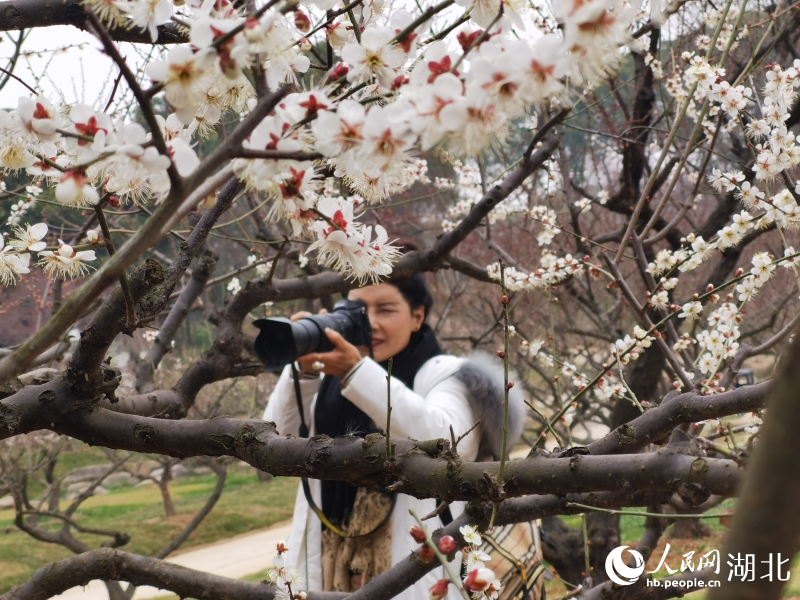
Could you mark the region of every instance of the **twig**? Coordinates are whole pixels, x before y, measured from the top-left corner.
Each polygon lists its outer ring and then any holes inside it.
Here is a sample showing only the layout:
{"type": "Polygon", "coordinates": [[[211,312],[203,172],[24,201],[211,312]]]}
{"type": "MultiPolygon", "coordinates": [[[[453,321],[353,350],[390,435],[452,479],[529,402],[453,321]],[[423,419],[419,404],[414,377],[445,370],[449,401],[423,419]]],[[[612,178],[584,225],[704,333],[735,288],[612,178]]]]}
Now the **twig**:
{"type": "MultiPolygon", "coordinates": [[[[584,577],[584,581],[591,581],[591,564],[589,546],[587,520],[586,513],[581,514],[582,526],[585,570],[584,577]]],[[[587,587],[591,587],[591,583],[589,583],[587,587]]]]}
{"type": "Polygon", "coordinates": [[[732,517],[733,513],[688,514],[667,514],[621,510],[601,508],[584,504],[571,502],[567,502],[565,506],[584,509],[589,511],[606,513],[607,514],[646,517],[689,519],[709,518],[732,517]]]}
{"type": "MultiPolygon", "coordinates": [[[[122,77],[122,72],[120,72],[115,80],[111,93],[110,97],[105,107],[103,112],[106,112],[111,106],[115,97],[118,87],[122,77]]],[[[125,57],[122,58],[125,60],[125,57]]]]}
{"type": "Polygon", "coordinates": [[[392,457],[390,435],[391,411],[392,413],[391,398],[391,377],[393,365],[393,358],[390,358],[388,362],[387,374],[386,378],[387,384],[387,413],[386,436],[386,456],[388,460],[392,457]]]}
{"type": "Polygon", "coordinates": [[[30,510],[23,510],[18,513],[21,515],[40,517],[48,517],[58,519],[82,533],[106,536],[113,538],[117,538],[126,535],[123,533],[93,528],[85,527],[68,516],[57,512],[30,510]]]}
{"type": "Polygon", "coordinates": [[[530,401],[526,399],[525,404],[539,416],[545,424],[547,430],[551,432],[555,438],[560,448],[564,448],[563,442],[544,415],[541,414],[533,405],[530,401]]]}
{"type": "MultiPolygon", "coordinates": [[[[509,391],[511,386],[513,386],[513,382],[509,382],[509,340],[510,336],[509,327],[509,316],[507,291],[505,279],[505,264],[502,257],[499,262],[500,268],[500,279],[502,295],[501,302],[503,307],[502,318],[504,333],[504,348],[503,352],[504,382],[503,424],[500,461],[497,478],[498,484],[502,490],[504,476],[504,471],[507,452],[509,406],[509,391]]],[[[497,501],[493,505],[492,513],[489,523],[489,529],[493,527],[498,505],[497,501]]]]}
{"type": "Polygon", "coordinates": [[[317,160],[323,158],[323,155],[317,152],[291,151],[270,150],[266,149],[262,150],[258,149],[238,148],[233,155],[235,157],[253,159],[278,160],[291,160],[304,161],[317,160]]]}
{"type": "Polygon", "coordinates": [[[455,63],[450,70],[450,72],[455,73],[460,65],[472,50],[484,42],[491,35],[490,31],[497,23],[504,14],[504,4],[500,2],[498,13],[486,28],[464,51],[455,63]]]}
{"type": "Polygon", "coordinates": [[[422,522],[415,511],[412,508],[409,512],[416,521],[425,534],[426,538],[426,544],[431,548],[435,555],[442,565],[450,580],[453,584],[458,589],[464,600],[470,600],[470,598],[463,586],[461,580],[454,573],[446,557],[441,552],[437,546],[432,540],[425,529],[422,522]]]}
{"type": "Polygon", "coordinates": [[[357,43],[361,44],[361,35],[360,26],[357,21],[352,9],[351,8],[347,10],[348,17],[353,26],[353,32],[356,39],[357,43]]]}
{"type": "Polygon", "coordinates": [[[572,106],[561,110],[552,117],[540,128],[536,131],[524,154],[526,159],[532,154],[538,144],[550,130],[562,121],[572,111],[572,106]]]}
{"type": "Polygon", "coordinates": [[[269,272],[266,279],[266,283],[269,285],[272,281],[274,277],[280,259],[283,251],[287,244],[289,243],[289,239],[285,238],[281,245],[278,249],[274,258],[269,272]]]}
{"type": "Polygon", "coordinates": [[[422,517],[421,521],[425,521],[433,518],[443,513],[445,509],[449,507],[450,503],[446,501],[442,501],[442,502],[438,504],[436,508],[430,513],[424,517],[422,517]]]}
{"type": "MultiPolygon", "coordinates": [[[[463,439],[477,427],[481,422],[481,420],[479,420],[465,432],[458,437],[458,438],[454,440],[453,447],[453,452],[456,453],[456,449],[458,444],[463,439]]],[[[450,427],[451,432],[451,436],[453,435],[452,424],[450,427]]]]}
{"type": "MultiPolygon", "coordinates": [[[[661,152],[641,193],[622,238],[614,260],[615,265],[619,263],[629,240],[634,231],[639,218],[649,198],[650,194],[662,165],[673,143],[678,131],[684,120],[689,106],[693,100],[698,86],[696,81],[691,87],[671,128],[661,152]]],[[[714,33],[709,43],[709,47],[705,57],[707,61],[711,56],[731,6],[733,0],[728,0],[723,11],[714,33]]],[[[736,38],[732,34],[731,39],[736,38]]]]}
{"type": "Polygon", "coordinates": [[[29,85],[23,80],[9,71],[3,68],[0,68],[0,72],[4,73],[9,77],[13,78],[24,86],[34,94],[38,96],[40,94],[36,90],[29,85]]]}
{"type": "MultiPolygon", "coordinates": [[[[121,73],[138,103],[143,116],[149,127],[153,142],[160,154],[170,158],[169,153],[158,122],[149,99],[139,85],[136,77],[120,54],[108,32],[93,12],[88,7],[84,7],[84,12],[87,18],[91,23],[95,34],[101,42],[106,53],[118,66],[121,73]]],[[[172,189],[176,190],[180,187],[181,178],[171,160],[168,169],[168,173],[172,189]]]]}
{"type": "Polygon", "coordinates": [[[391,40],[390,44],[404,41],[415,29],[443,10],[454,4],[455,0],[445,0],[445,1],[437,5],[427,9],[416,19],[410,23],[407,27],[402,30],[391,40]]]}
{"type": "MultiPolygon", "coordinates": [[[[124,269],[119,276],[119,280],[125,302],[126,309],[127,325],[128,328],[133,328],[138,320],[136,313],[135,306],[130,286],[124,269]]],[[[98,203],[94,208],[97,219],[106,242],[105,246],[109,256],[113,256],[116,251],[112,241],[108,225],[102,207],[102,203],[98,203]]]]}

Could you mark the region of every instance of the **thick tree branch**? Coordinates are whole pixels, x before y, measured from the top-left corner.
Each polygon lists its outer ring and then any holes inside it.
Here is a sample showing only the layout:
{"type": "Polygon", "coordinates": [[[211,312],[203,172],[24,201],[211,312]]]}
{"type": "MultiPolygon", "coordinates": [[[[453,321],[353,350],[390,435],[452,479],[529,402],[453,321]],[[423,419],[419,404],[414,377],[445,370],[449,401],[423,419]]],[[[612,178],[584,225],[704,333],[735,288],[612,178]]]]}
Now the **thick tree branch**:
{"type": "Polygon", "coordinates": [[[205,288],[206,283],[212,274],[216,264],[216,258],[212,253],[201,256],[192,271],[192,275],[161,326],[157,337],[150,349],[149,355],[137,368],[137,391],[144,394],[150,393],[155,389],[154,380],[154,373],[163,358],[172,348],[172,343],[177,332],[197,299],[205,288]]]}
{"type": "Polygon", "coordinates": [[[748,412],[763,408],[772,382],[768,381],[754,385],[742,387],[718,394],[705,396],[690,392],[665,398],[659,406],[651,408],[637,418],[615,429],[599,440],[589,445],[588,449],[592,455],[604,455],[637,452],[650,443],[654,443],[668,435],[671,430],[680,425],[697,422],[726,415],[748,412]]]}
{"type": "MultiPolygon", "coordinates": [[[[126,552],[104,548],[90,551],[42,567],[24,584],[1,596],[0,600],[44,600],[74,587],[83,586],[95,579],[126,581],[136,586],[151,586],[171,591],[184,598],[196,598],[200,600],[215,600],[221,598],[240,600],[274,600],[276,589],[270,584],[246,582],[209,574],[165,562],[158,559],[140,556],[126,552]]],[[[344,598],[345,594],[308,593],[308,600],[337,600],[344,598]]]]}
{"type": "MultiPolygon", "coordinates": [[[[499,463],[464,463],[449,451],[449,442],[442,440],[422,442],[406,439],[393,440],[396,446],[396,459],[386,463],[384,437],[377,434],[366,438],[318,436],[310,440],[279,436],[273,424],[258,420],[219,419],[178,421],[125,415],[96,407],[91,402],[75,403],[69,390],[59,389],[43,392],[44,386],[29,386],[20,392],[0,402],[0,423],[4,428],[3,437],[40,429],[47,429],[99,446],[180,457],[201,456],[233,456],[274,475],[307,477],[343,481],[359,486],[384,486],[391,490],[423,498],[436,497],[445,500],[500,500],[496,479],[499,463]],[[41,402],[42,395],[53,400],[41,402]]],[[[728,495],[734,494],[740,475],[740,467],[733,461],[693,457],[667,451],[610,457],[598,456],[574,456],[570,458],[551,458],[540,455],[507,463],[504,497],[517,497],[535,492],[561,494],[590,491],[610,491],[632,489],[644,491],[679,491],[687,486],[700,485],[710,493],[728,495]]]]}
{"type": "MultiPolygon", "coordinates": [[[[89,29],[82,0],[11,0],[0,3],[0,31],[9,31],[63,25],[70,25],[85,31],[89,29]]],[[[149,31],[138,28],[126,29],[121,26],[108,30],[113,41],[152,44],[149,31]]],[[[159,34],[156,44],[184,43],[189,41],[189,36],[176,24],[170,23],[158,27],[159,34]]]]}

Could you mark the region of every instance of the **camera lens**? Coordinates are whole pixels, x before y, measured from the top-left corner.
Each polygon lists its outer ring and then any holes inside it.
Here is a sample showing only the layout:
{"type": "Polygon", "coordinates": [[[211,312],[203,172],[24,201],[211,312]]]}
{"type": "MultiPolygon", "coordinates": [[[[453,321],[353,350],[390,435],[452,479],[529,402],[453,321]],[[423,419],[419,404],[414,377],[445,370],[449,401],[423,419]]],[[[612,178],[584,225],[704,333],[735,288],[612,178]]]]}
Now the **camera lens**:
{"type": "Polygon", "coordinates": [[[261,330],[255,342],[255,351],[264,364],[265,370],[269,372],[277,370],[301,356],[316,352],[326,352],[334,349],[334,345],[325,334],[325,329],[330,328],[338,332],[351,344],[360,340],[365,336],[360,334],[359,328],[368,327],[368,321],[365,325],[366,308],[362,300],[342,300],[336,303],[332,312],[328,314],[306,317],[293,322],[284,318],[258,319],[252,323],[261,330]]]}

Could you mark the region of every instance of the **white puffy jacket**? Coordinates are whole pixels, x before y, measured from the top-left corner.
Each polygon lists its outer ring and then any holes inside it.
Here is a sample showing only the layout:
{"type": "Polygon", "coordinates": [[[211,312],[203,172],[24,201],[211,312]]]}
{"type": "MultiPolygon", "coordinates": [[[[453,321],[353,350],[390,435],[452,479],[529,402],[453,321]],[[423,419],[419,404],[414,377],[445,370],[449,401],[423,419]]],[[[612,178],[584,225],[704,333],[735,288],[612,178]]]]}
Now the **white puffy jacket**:
{"type": "MultiPolygon", "coordinates": [[[[412,390],[393,377],[391,381],[391,398],[392,406],[391,437],[408,437],[419,440],[450,438],[450,424],[457,436],[467,431],[477,420],[466,385],[455,375],[466,361],[452,355],[439,355],[426,362],[417,373],[412,390]]],[[[305,578],[305,590],[322,590],[321,543],[321,522],[309,507],[301,487],[297,496],[286,564],[298,568],[305,578]]],[[[380,426],[386,423],[387,407],[386,371],[371,359],[365,358],[342,390],[342,394],[380,426]]],[[[436,499],[419,499],[399,493],[392,520],[392,565],[404,560],[418,546],[409,534],[410,527],[415,524],[408,510],[414,509],[420,517],[430,513],[436,508],[436,499]]],[[[290,368],[286,366],[271,396],[264,414],[264,419],[275,423],[279,433],[298,435],[300,423],[290,368]]],[[[443,569],[439,567],[397,596],[398,600],[427,600],[429,590],[438,579],[444,577],[443,569]]],[[[321,382],[320,378],[300,381],[305,417],[312,436],[315,431],[313,418],[316,395],[321,382]]],[[[459,443],[459,455],[467,462],[477,458],[480,440],[480,425],[459,443]]],[[[319,481],[309,480],[311,492],[317,505],[321,505],[319,481]]],[[[456,502],[451,505],[451,513],[456,517],[463,512],[464,504],[456,502]]],[[[442,526],[437,517],[426,522],[429,532],[442,526]]],[[[450,586],[449,600],[460,598],[459,593],[450,586]]]]}

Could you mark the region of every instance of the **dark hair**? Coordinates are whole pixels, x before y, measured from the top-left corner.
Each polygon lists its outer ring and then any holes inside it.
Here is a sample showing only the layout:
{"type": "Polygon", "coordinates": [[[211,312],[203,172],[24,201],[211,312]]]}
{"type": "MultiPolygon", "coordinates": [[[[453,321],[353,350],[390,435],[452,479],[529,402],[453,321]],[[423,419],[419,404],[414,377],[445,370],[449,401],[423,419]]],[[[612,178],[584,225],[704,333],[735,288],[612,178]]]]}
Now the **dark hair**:
{"type": "Polygon", "coordinates": [[[384,282],[397,288],[405,300],[409,305],[412,311],[422,306],[425,312],[424,317],[426,320],[433,303],[433,298],[428,287],[424,273],[417,273],[408,278],[393,280],[384,282]]]}
{"type": "MultiPolygon", "coordinates": [[[[425,312],[424,319],[427,319],[433,304],[433,297],[428,287],[424,273],[417,273],[409,277],[385,282],[392,285],[398,289],[405,300],[409,305],[412,311],[417,309],[423,306],[425,312]]],[[[403,255],[419,249],[412,241],[404,240],[396,244],[403,255]]]]}
{"type": "MultiPolygon", "coordinates": [[[[396,287],[400,292],[412,311],[417,309],[423,306],[425,312],[424,319],[427,319],[431,308],[433,304],[433,297],[429,289],[424,273],[417,273],[411,276],[383,282],[396,287]]],[[[402,254],[418,250],[418,247],[412,242],[405,241],[396,244],[402,254]]],[[[348,293],[346,292],[342,295],[347,298],[348,293]]]]}

